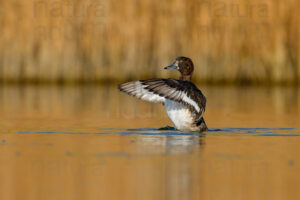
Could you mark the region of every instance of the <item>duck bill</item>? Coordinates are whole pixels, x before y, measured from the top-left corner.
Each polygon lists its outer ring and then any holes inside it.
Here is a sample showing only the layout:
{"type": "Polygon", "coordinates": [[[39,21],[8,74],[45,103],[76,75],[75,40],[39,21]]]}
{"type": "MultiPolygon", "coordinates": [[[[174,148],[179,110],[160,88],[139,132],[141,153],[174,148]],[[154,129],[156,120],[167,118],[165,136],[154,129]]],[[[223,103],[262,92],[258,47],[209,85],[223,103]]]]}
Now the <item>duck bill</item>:
{"type": "Polygon", "coordinates": [[[163,68],[166,69],[178,69],[178,65],[177,62],[175,62],[171,65],[163,68]]]}

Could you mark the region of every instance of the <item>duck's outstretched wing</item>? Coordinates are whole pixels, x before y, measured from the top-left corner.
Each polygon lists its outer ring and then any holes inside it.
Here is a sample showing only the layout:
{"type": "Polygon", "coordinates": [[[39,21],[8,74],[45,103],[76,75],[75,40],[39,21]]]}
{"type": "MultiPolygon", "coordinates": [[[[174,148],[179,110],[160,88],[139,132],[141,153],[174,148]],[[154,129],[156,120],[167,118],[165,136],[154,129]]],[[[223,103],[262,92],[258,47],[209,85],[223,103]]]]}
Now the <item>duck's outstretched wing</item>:
{"type": "Polygon", "coordinates": [[[147,80],[143,80],[131,82],[126,83],[119,85],[119,89],[124,92],[128,94],[144,100],[157,103],[161,102],[162,104],[167,99],[172,100],[177,102],[188,106],[194,109],[199,114],[204,112],[206,103],[206,98],[198,88],[192,83],[188,81],[177,80],[171,79],[151,79],[147,80]]]}
{"type": "Polygon", "coordinates": [[[150,91],[151,90],[147,89],[147,85],[144,84],[143,81],[134,81],[125,83],[119,85],[119,90],[133,96],[143,100],[155,103],[163,103],[165,102],[165,98],[162,96],[160,96],[160,95],[150,91]]]}

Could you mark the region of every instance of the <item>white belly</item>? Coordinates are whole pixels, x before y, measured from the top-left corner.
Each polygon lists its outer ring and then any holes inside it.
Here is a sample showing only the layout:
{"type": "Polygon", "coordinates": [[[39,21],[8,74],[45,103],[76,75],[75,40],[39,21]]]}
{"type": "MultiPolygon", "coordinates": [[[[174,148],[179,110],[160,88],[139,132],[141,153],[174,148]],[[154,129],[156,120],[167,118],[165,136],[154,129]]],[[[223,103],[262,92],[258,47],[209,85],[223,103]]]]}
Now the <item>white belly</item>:
{"type": "Polygon", "coordinates": [[[196,131],[197,129],[193,124],[194,121],[192,113],[189,110],[185,105],[181,104],[171,100],[167,100],[166,99],[165,104],[166,111],[169,117],[176,128],[180,130],[192,131],[196,131]]]}

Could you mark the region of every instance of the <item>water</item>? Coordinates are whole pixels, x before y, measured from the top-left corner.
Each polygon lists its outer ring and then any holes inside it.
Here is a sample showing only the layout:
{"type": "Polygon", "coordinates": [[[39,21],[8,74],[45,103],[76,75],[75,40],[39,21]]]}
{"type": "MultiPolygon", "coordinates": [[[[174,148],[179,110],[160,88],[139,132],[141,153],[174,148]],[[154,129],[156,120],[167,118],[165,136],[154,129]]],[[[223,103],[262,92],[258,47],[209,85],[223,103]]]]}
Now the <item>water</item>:
{"type": "Polygon", "coordinates": [[[160,135],[165,136],[201,136],[216,135],[243,136],[247,135],[252,136],[300,136],[298,129],[294,128],[237,128],[215,129],[209,129],[209,131],[203,133],[189,132],[183,132],[175,129],[175,128],[167,126],[168,127],[156,128],[158,129],[152,128],[128,129],[98,129],[99,132],[64,132],[42,131],[35,132],[27,131],[20,131],[16,133],[23,134],[70,134],[77,135],[75,134],[86,135],[92,134],[103,135],[109,134],[126,135],[149,135],[156,136],[160,135]]]}
{"type": "Polygon", "coordinates": [[[210,130],[204,133],[179,132],[173,128],[161,105],[149,104],[119,93],[114,86],[68,86],[64,87],[46,86],[29,86],[23,87],[3,86],[0,91],[0,123],[1,127],[0,138],[0,199],[139,199],[224,199],[228,200],[253,199],[298,199],[300,195],[299,187],[300,179],[299,171],[300,167],[300,130],[300,89],[279,87],[272,88],[262,87],[201,87],[208,100],[205,118],[210,130]]]}

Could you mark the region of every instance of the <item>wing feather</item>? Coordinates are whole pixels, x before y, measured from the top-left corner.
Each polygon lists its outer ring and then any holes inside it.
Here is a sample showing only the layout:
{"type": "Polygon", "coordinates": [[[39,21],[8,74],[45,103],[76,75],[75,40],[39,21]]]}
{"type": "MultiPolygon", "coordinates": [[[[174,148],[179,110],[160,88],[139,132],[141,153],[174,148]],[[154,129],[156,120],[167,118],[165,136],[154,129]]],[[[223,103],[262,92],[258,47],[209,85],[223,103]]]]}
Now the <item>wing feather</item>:
{"type": "Polygon", "coordinates": [[[139,81],[132,81],[134,82],[129,82],[119,85],[119,90],[128,94],[136,97],[143,100],[155,103],[163,103],[165,100],[165,98],[148,90],[149,89],[145,89],[146,85],[144,85],[139,81]]]}
{"type": "Polygon", "coordinates": [[[206,98],[202,93],[195,85],[190,82],[186,81],[170,79],[149,79],[147,80],[143,80],[125,83],[120,85],[119,88],[122,91],[128,94],[147,101],[158,103],[163,103],[167,99],[172,100],[191,107],[198,113],[202,115],[205,110],[206,102],[206,98]]]}

